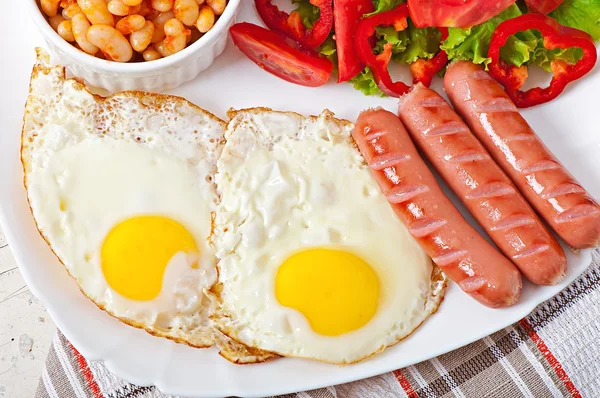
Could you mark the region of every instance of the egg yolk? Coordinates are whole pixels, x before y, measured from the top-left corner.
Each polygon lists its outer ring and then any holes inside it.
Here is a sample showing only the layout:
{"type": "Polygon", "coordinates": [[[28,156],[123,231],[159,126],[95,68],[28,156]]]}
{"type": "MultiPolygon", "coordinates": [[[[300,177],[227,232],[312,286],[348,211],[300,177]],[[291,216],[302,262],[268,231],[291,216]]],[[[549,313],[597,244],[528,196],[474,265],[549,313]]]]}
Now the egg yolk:
{"type": "Polygon", "coordinates": [[[191,253],[197,253],[198,249],[192,236],[183,225],[171,219],[159,216],[138,216],[126,220],[113,227],[104,240],[101,250],[101,266],[108,284],[117,292],[123,296],[133,300],[150,300],[158,296],[161,290],[164,272],[169,262],[175,254],[180,252],[191,253]]]}
{"type": "Polygon", "coordinates": [[[303,251],[290,256],[280,267],[276,276],[275,289],[277,300],[284,306],[296,309],[306,317],[315,332],[327,336],[337,336],[361,328],[373,317],[377,309],[380,291],[378,276],[365,261],[353,254],[339,250],[318,248],[303,251]]]}

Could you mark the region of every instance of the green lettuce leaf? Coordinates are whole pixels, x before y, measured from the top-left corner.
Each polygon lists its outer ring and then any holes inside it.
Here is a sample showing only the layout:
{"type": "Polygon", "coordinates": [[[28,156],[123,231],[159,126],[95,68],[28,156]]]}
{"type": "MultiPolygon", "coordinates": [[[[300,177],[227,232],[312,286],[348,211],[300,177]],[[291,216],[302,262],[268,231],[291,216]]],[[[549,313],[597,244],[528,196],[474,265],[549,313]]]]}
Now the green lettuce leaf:
{"type": "Polygon", "coordinates": [[[312,28],[313,24],[316,22],[320,15],[320,11],[318,7],[314,6],[307,0],[292,0],[292,4],[293,3],[297,5],[295,11],[299,13],[301,17],[303,24],[308,28],[312,28]]]}
{"type": "MultiPolygon", "coordinates": [[[[376,28],[376,35],[378,40],[373,50],[377,55],[383,52],[384,46],[388,43],[392,43],[392,60],[396,62],[407,64],[413,63],[419,58],[431,59],[438,52],[440,40],[440,34],[438,30],[434,28],[416,28],[413,23],[409,20],[407,29],[397,32],[392,26],[376,28]]],[[[384,96],[375,83],[371,72],[366,67],[363,72],[351,80],[355,88],[367,95],[377,95],[384,96]]]]}
{"type": "Polygon", "coordinates": [[[596,40],[600,40],[600,1],[596,0],[566,0],[556,9],[550,13],[550,16],[557,20],[560,24],[586,31],[588,33],[596,40]]]}
{"type": "MultiPolygon", "coordinates": [[[[490,41],[492,34],[498,25],[505,20],[513,18],[522,14],[518,6],[513,4],[503,12],[483,23],[466,29],[458,28],[449,28],[449,36],[442,44],[441,48],[446,51],[450,60],[466,60],[471,61],[477,64],[487,64],[491,61],[487,56],[490,41]]],[[[501,56],[508,62],[521,64],[530,60],[530,53],[536,45],[533,38],[525,38],[522,40],[518,38],[510,39],[501,51],[501,56]]]]}
{"type": "Polygon", "coordinates": [[[392,26],[387,26],[385,27],[375,27],[376,35],[378,39],[376,44],[373,49],[374,53],[379,54],[383,52],[384,46],[388,43],[392,43],[392,54],[398,54],[403,52],[407,49],[408,43],[408,36],[406,31],[397,32],[392,26]]]}
{"type": "Polygon", "coordinates": [[[367,14],[365,14],[365,16],[369,16],[377,14],[394,9],[395,8],[399,5],[405,2],[405,0],[373,0],[375,11],[371,13],[367,14]]]}
{"type": "MultiPolygon", "coordinates": [[[[517,5],[513,5],[503,12],[482,24],[467,29],[449,28],[449,37],[441,46],[448,54],[450,60],[467,60],[479,64],[488,65],[491,60],[487,55],[491,37],[493,32],[499,24],[505,20],[513,18],[522,14],[517,5]]],[[[517,66],[535,64],[549,71],[552,59],[560,59],[570,63],[575,63],[583,56],[580,49],[574,48],[565,50],[561,49],[548,50],[544,48],[542,36],[537,31],[527,30],[516,34],[510,37],[500,51],[501,58],[506,62],[517,66]]],[[[580,0],[566,0],[570,1],[582,1],[580,0]]]]}
{"type": "MultiPolygon", "coordinates": [[[[573,64],[579,61],[583,56],[583,51],[579,48],[558,49],[548,50],[543,45],[543,39],[540,37],[535,48],[532,52],[531,57],[531,63],[541,67],[547,71],[551,71],[551,60],[558,59],[573,64]]],[[[538,36],[537,32],[534,33],[538,36]]]]}
{"type": "Polygon", "coordinates": [[[394,27],[380,27],[376,28],[376,33],[378,40],[374,48],[374,52],[378,54],[382,52],[384,47],[387,43],[392,43],[392,48],[393,60],[397,62],[409,64],[414,62],[419,58],[430,59],[438,52],[440,40],[440,35],[438,30],[434,28],[416,28],[409,19],[408,28],[400,32],[395,31],[394,27]]]}
{"type": "Polygon", "coordinates": [[[355,89],[360,91],[364,94],[370,96],[376,96],[384,97],[385,95],[379,88],[375,82],[374,78],[372,73],[367,66],[363,71],[349,81],[351,83],[352,83],[355,89]]]}
{"type": "Polygon", "coordinates": [[[336,43],[333,37],[333,32],[320,47],[319,50],[319,54],[327,58],[333,62],[337,68],[337,57],[336,52],[337,54],[336,43]]]}
{"type": "MultiPolygon", "coordinates": [[[[383,45],[388,42],[393,42],[393,52],[401,52],[405,50],[408,44],[406,39],[406,35],[400,35],[395,31],[393,27],[378,27],[376,30],[378,41],[374,51],[376,53],[383,51],[383,45]]],[[[369,68],[365,67],[363,71],[349,81],[353,85],[355,89],[360,91],[364,94],[370,96],[379,96],[384,97],[385,95],[379,88],[375,82],[373,75],[369,68]]],[[[375,11],[364,16],[366,17],[381,13],[393,9],[405,1],[403,0],[373,0],[375,11]]]]}

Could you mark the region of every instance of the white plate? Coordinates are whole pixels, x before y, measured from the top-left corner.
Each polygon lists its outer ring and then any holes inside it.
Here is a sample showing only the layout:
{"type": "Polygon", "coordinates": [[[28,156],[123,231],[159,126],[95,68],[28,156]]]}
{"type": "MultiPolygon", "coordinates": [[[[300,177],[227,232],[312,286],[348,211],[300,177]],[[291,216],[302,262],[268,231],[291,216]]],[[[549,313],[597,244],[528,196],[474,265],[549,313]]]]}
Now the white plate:
{"type": "MultiPolygon", "coordinates": [[[[417,332],[402,343],[363,363],[342,367],[295,359],[280,359],[257,365],[236,366],[219,357],[214,349],[197,350],[152,336],[140,330],[125,325],[101,311],[84,297],[40,237],[30,214],[22,181],[22,172],[18,154],[23,105],[27,94],[28,80],[34,57],[33,46],[43,43],[26,17],[24,6],[18,2],[12,13],[0,13],[0,37],[5,37],[0,74],[0,220],[21,270],[31,289],[44,303],[58,326],[88,360],[104,360],[109,369],[124,380],[141,385],[155,385],[167,394],[200,397],[229,396],[262,396],[309,389],[356,380],[399,368],[448,352],[490,334],[523,318],[538,304],[556,294],[584,270],[591,261],[590,251],[584,251],[577,256],[568,252],[569,270],[567,278],[560,286],[537,288],[526,283],[520,303],[508,309],[492,310],[479,305],[451,284],[441,308],[417,332]]],[[[305,88],[286,83],[262,71],[238,52],[230,43],[224,54],[196,80],[173,92],[224,118],[227,108],[262,106],[314,115],[327,107],[341,117],[353,120],[361,109],[371,106],[382,106],[395,111],[396,100],[367,97],[353,90],[351,86],[330,84],[320,89],[305,88]]],[[[600,197],[600,131],[598,123],[597,92],[600,87],[600,72],[594,72],[567,90],[559,100],[524,112],[525,116],[556,155],[595,197],[600,197]]],[[[257,20],[249,0],[239,17],[243,20],[257,20]]],[[[436,81],[433,88],[441,91],[441,81],[436,81]]]]}

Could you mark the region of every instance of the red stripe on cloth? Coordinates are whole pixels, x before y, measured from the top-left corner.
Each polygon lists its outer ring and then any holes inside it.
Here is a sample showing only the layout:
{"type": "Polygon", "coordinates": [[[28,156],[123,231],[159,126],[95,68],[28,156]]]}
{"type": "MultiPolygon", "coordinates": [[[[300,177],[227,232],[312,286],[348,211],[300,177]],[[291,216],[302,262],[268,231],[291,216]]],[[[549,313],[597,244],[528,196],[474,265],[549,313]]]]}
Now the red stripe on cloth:
{"type": "Polygon", "coordinates": [[[580,393],[571,380],[559,361],[550,350],[544,341],[537,333],[530,323],[525,318],[520,321],[520,325],[524,328],[530,338],[536,345],[547,361],[554,370],[559,379],[561,380],[568,391],[573,397],[578,398],[582,397],[580,393]]]}
{"type": "Polygon", "coordinates": [[[400,369],[393,371],[393,373],[402,388],[409,398],[418,398],[418,396],[414,391],[410,383],[403,373],[400,369]]]}
{"type": "Polygon", "coordinates": [[[93,374],[87,362],[83,356],[79,353],[73,345],[69,341],[69,345],[87,382],[89,387],[93,393],[95,398],[104,398],[97,383],[94,378],[93,374]]]}

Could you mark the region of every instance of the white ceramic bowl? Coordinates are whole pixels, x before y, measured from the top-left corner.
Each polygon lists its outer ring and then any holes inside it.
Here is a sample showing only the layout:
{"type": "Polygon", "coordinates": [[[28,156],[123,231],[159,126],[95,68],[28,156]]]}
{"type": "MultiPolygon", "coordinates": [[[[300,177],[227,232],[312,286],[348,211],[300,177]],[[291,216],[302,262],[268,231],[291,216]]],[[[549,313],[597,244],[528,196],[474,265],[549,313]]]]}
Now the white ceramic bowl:
{"type": "Polygon", "coordinates": [[[128,90],[161,91],[174,88],[194,78],[213,63],[214,59],[222,53],[226,45],[229,29],[235,21],[242,0],[229,0],[224,12],[219,18],[213,28],[198,40],[178,53],[155,61],[131,63],[118,63],[97,58],[89,55],[79,50],[63,39],[52,29],[39,7],[38,0],[26,0],[27,5],[34,22],[43,36],[53,56],[53,62],[63,64],[75,76],[83,79],[90,85],[102,88],[112,92],[128,90]]]}

